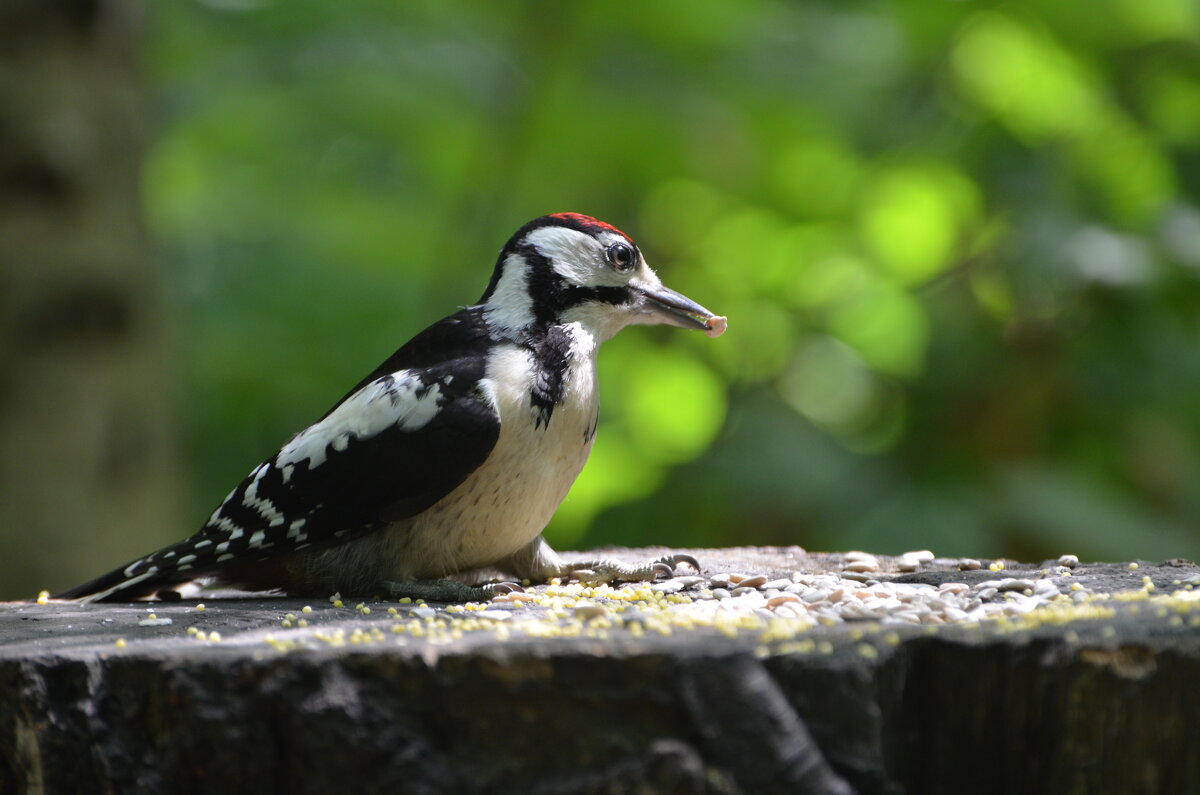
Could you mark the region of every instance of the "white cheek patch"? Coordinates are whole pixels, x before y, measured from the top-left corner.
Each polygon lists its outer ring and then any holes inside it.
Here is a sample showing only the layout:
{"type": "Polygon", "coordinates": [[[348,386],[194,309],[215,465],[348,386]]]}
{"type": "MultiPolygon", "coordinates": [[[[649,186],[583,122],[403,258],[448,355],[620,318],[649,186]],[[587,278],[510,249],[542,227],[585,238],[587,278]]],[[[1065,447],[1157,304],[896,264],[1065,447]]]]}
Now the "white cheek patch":
{"type": "Polygon", "coordinates": [[[529,235],[528,240],[545,256],[549,258],[556,273],[572,284],[591,286],[620,286],[626,283],[629,274],[619,272],[607,265],[604,250],[615,241],[628,242],[624,237],[616,233],[604,232],[595,237],[572,229],[551,226],[538,229],[529,235]]]}
{"type": "Polygon", "coordinates": [[[365,386],[335,409],[329,416],[298,434],[279,453],[277,461],[289,476],[288,466],[307,461],[310,470],[326,462],[330,446],[337,450],[345,450],[351,438],[362,439],[370,438],[393,426],[408,431],[420,430],[438,413],[442,388],[436,383],[427,387],[408,371],[399,371],[390,376],[379,379],[365,386]]]}
{"type": "Polygon", "coordinates": [[[521,329],[533,321],[533,302],[527,287],[527,272],[529,265],[520,254],[511,254],[504,261],[500,278],[491,297],[489,297],[485,310],[488,322],[492,326],[510,331],[521,329]]]}
{"type": "Polygon", "coordinates": [[[595,264],[599,264],[602,258],[602,251],[598,243],[591,236],[575,230],[557,226],[548,226],[537,229],[530,234],[527,239],[539,252],[550,260],[556,272],[570,281],[580,284],[589,283],[595,264]]]}

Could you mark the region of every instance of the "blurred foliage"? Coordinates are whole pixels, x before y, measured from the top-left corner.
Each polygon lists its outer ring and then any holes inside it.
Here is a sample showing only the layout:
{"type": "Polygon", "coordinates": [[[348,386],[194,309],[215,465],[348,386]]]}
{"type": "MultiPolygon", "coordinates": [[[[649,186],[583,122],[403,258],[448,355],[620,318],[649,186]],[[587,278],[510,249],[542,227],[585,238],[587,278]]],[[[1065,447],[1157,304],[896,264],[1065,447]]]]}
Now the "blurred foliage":
{"type": "Polygon", "coordinates": [[[211,1],[154,4],[148,61],[160,98],[161,132],[145,173],[147,209],[181,305],[198,523],[230,486],[412,334],[482,292],[499,246],[526,219],[562,209],[594,214],[631,232],[670,285],[731,319],[729,334],[717,341],[671,329],[630,329],[606,346],[602,356],[603,424],[591,462],[547,533],[555,545],[798,543],[809,547],[1039,557],[1068,552],[1095,558],[1200,556],[1200,9],[1194,0],[959,2],[789,2],[785,0],[517,3],[211,1]]]}

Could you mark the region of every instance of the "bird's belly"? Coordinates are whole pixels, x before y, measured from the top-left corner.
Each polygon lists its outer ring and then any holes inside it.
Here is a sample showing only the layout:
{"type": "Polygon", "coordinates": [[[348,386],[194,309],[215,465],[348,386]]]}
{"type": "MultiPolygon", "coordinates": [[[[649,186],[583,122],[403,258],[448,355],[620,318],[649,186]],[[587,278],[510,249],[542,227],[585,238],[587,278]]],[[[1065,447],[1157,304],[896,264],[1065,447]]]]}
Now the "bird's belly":
{"type": "Polygon", "coordinates": [[[540,423],[530,403],[528,386],[520,381],[506,389],[502,383],[496,388],[496,406],[501,419],[500,434],[490,456],[457,489],[421,514],[394,524],[385,535],[381,555],[392,579],[440,578],[460,571],[492,566],[532,542],[548,523],[584,465],[591,449],[597,413],[594,371],[586,359],[568,373],[570,399],[554,406],[548,420],[540,423]]]}
{"type": "Polygon", "coordinates": [[[412,521],[408,527],[397,534],[402,546],[396,560],[416,578],[440,577],[464,570],[490,566],[528,545],[545,527],[582,469],[591,447],[591,419],[586,423],[551,423],[549,427],[525,431],[529,437],[519,443],[499,443],[495,453],[452,494],[412,521]]]}

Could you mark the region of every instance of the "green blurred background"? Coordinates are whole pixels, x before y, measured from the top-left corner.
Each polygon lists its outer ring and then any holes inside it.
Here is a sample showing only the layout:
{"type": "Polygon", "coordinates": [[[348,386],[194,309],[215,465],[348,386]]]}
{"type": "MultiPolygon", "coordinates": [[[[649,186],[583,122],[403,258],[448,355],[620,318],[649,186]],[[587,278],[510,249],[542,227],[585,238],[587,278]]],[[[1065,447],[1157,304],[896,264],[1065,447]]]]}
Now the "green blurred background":
{"type": "Polygon", "coordinates": [[[143,41],[154,123],[143,171],[144,208],[176,316],[173,339],[188,490],[182,536],[192,531],[243,475],[415,332],[481,293],[501,243],[526,219],[564,209],[598,216],[632,234],[668,284],[731,319],[728,334],[716,341],[670,329],[628,329],[601,353],[602,424],[593,457],[546,534],[554,546],[775,544],[1039,559],[1067,552],[1098,559],[1200,557],[1200,6],[1193,0],[878,2],[747,0],[539,3],[214,1],[153,3],[143,41]]]}

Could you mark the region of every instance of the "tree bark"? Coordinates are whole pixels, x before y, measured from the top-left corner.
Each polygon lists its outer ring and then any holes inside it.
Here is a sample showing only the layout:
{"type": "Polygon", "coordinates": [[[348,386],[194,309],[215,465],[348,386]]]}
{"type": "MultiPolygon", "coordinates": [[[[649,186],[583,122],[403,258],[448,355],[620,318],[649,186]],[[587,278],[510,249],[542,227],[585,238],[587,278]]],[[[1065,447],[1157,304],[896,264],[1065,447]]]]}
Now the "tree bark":
{"type": "Polygon", "coordinates": [[[7,553],[0,559],[0,599],[64,587],[178,535],[178,469],[174,438],[164,295],[141,218],[138,171],[145,140],[146,105],[137,56],[144,8],[132,0],[12,0],[0,5],[0,451],[0,542],[7,553]]]}

